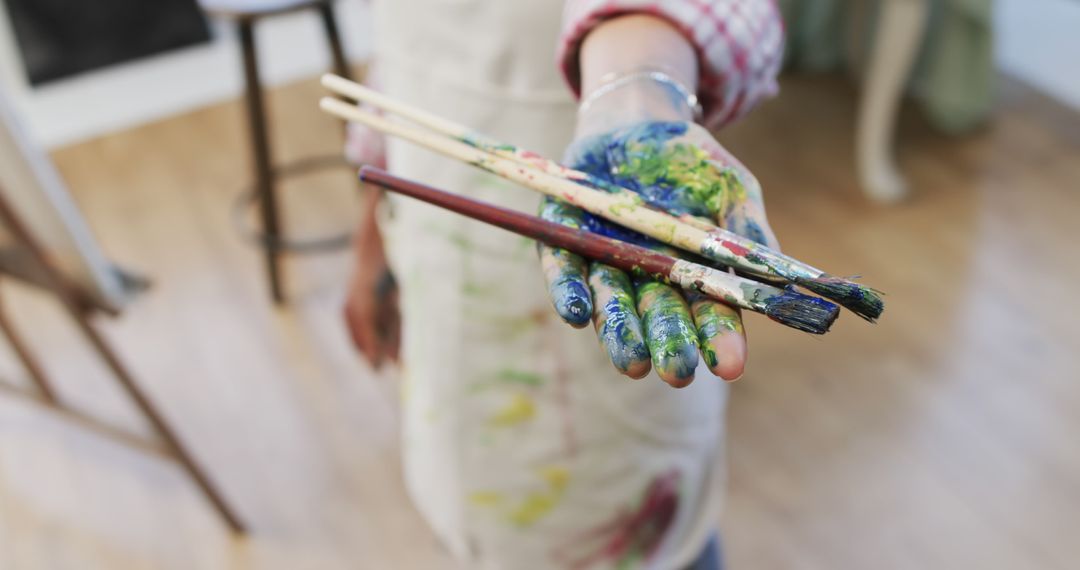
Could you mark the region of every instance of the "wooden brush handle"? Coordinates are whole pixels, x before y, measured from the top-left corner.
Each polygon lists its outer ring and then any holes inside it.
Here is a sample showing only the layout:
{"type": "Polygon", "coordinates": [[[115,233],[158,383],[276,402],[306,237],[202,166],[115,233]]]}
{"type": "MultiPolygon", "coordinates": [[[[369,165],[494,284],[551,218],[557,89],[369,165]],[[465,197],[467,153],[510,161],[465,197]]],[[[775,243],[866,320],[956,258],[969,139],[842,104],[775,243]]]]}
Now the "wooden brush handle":
{"type": "Polygon", "coordinates": [[[551,246],[558,247],[629,272],[641,272],[668,278],[676,262],[675,258],[635,245],[544,220],[540,218],[440,190],[392,175],[380,169],[365,166],[360,171],[361,180],[381,187],[487,223],[536,240],[551,246]]]}
{"type": "Polygon", "coordinates": [[[824,333],[835,319],[839,307],[818,299],[747,280],[709,267],[678,259],[638,246],[544,220],[536,217],[450,193],[394,176],[376,168],[365,167],[360,170],[360,179],[397,193],[403,194],[439,207],[575,253],[637,275],[645,274],[657,277],[687,290],[697,291],[724,303],[762,313],[785,325],[818,334],[824,333]]]}

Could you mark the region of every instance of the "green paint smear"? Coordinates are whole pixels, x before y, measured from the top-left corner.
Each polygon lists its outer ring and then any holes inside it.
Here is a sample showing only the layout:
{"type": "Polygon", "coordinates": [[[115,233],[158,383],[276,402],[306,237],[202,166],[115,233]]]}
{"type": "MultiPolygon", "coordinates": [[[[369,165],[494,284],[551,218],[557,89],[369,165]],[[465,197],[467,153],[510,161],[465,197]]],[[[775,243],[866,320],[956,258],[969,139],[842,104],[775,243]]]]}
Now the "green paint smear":
{"type": "Polygon", "coordinates": [[[471,251],[473,247],[471,242],[462,232],[453,231],[446,233],[447,241],[452,245],[463,251],[471,251]]]}
{"type": "Polygon", "coordinates": [[[469,280],[462,283],[462,292],[465,296],[486,299],[490,298],[497,290],[495,286],[479,284],[473,281],[469,280]]]}
{"type": "Polygon", "coordinates": [[[478,393],[491,388],[506,386],[522,386],[532,388],[538,388],[543,386],[546,382],[544,377],[540,374],[518,369],[508,368],[503,368],[492,374],[486,374],[481,380],[474,382],[469,385],[469,393],[478,393]]]}
{"type": "Polygon", "coordinates": [[[540,215],[543,219],[573,228],[580,229],[581,225],[582,211],[579,209],[560,200],[547,198],[541,202],[540,215]]]}
{"type": "Polygon", "coordinates": [[[653,363],[657,370],[663,372],[673,372],[677,377],[684,378],[692,374],[696,363],[699,341],[688,306],[682,295],[672,288],[661,283],[650,281],[638,286],[639,307],[647,337],[646,341],[652,354],[653,363]]]}
{"type": "MultiPolygon", "coordinates": [[[[618,276],[626,285],[615,286],[608,307],[617,306],[618,310],[627,315],[636,315],[635,300],[629,282],[629,278],[624,274],[618,271],[618,276]]],[[[632,334],[632,330],[625,328],[620,338],[626,343],[640,342],[636,335],[632,334]]]]}
{"type": "Polygon", "coordinates": [[[537,387],[543,385],[544,381],[543,377],[536,373],[525,371],[506,368],[499,371],[496,375],[497,380],[504,383],[516,384],[537,387]]]}
{"type": "Polygon", "coordinates": [[[619,352],[629,351],[622,360],[611,354],[614,364],[624,370],[631,364],[632,354],[642,343],[639,330],[624,321],[636,317],[636,311],[633,287],[628,276],[623,272],[606,265],[594,263],[591,268],[591,277],[609,289],[611,296],[603,306],[605,319],[601,326],[600,336],[607,344],[615,340],[623,346],[619,352]]]}
{"type": "Polygon", "coordinates": [[[628,552],[621,557],[616,566],[617,570],[632,570],[639,567],[638,563],[644,559],[641,553],[636,551],[637,547],[635,549],[628,552]]]}
{"type": "Polygon", "coordinates": [[[495,314],[485,315],[473,313],[471,318],[486,324],[483,332],[478,333],[481,337],[480,342],[508,342],[519,338],[523,335],[533,332],[540,326],[535,316],[531,314],[508,316],[500,312],[495,314]]]}
{"type": "Polygon", "coordinates": [[[747,199],[747,191],[734,168],[718,166],[705,151],[696,145],[681,142],[667,143],[659,147],[655,141],[636,141],[626,143],[626,160],[616,165],[616,172],[621,177],[634,178],[641,186],[664,186],[674,188],[682,195],[681,202],[701,204],[712,216],[714,220],[725,219],[734,207],[747,199]]]}
{"type": "Polygon", "coordinates": [[[639,195],[631,193],[624,193],[623,196],[625,201],[612,204],[608,209],[611,214],[618,216],[625,213],[631,213],[646,203],[644,201],[639,195]]]}
{"type": "Polygon", "coordinates": [[[740,290],[743,292],[744,299],[753,304],[761,304],[771,296],[761,287],[763,286],[744,282],[739,285],[740,290]]]}
{"type": "Polygon", "coordinates": [[[710,341],[722,334],[742,331],[741,320],[734,315],[726,312],[721,312],[720,308],[716,303],[705,301],[695,303],[692,309],[695,322],[698,328],[698,334],[702,355],[710,369],[718,364],[718,356],[710,341]]]}

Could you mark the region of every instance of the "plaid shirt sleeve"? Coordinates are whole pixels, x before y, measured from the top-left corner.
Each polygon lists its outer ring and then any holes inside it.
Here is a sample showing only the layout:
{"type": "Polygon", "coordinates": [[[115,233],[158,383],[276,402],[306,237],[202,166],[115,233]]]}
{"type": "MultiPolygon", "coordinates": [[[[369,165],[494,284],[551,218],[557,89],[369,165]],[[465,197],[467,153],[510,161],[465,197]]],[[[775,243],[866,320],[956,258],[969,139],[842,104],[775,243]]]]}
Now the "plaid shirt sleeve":
{"type": "Polygon", "coordinates": [[[605,20],[620,15],[635,13],[651,14],[665,19],[674,25],[694,46],[700,62],[699,98],[705,110],[706,124],[711,127],[721,126],[741,116],[760,100],[777,93],[776,77],[782,61],[784,37],[783,22],[774,0],[566,0],[558,60],[565,78],[577,97],[581,95],[578,62],[578,52],[582,41],[589,31],[605,20]]]}

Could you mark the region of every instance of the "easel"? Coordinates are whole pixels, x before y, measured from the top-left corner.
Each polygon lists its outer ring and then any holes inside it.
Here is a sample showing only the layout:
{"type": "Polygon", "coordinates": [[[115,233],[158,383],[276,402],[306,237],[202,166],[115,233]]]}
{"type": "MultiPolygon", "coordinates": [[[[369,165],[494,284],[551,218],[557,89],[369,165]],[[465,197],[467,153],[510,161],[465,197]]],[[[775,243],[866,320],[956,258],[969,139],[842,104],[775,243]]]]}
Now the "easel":
{"type": "Polygon", "coordinates": [[[10,343],[16,356],[28,373],[36,388],[36,393],[0,381],[0,388],[29,398],[83,426],[123,444],[175,460],[191,478],[232,531],[241,534],[245,532],[245,526],[183,444],[94,325],[90,317],[95,313],[116,314],[117,309],[96,303],[51,263],[45,249],[41,247],[0,190],[0,225],[9,231],[14,240],[14,245],[28,265],[25,273],[15,275],[8,271],[8,275],[33,284],[57,299],[74,322],[82,335],[105,364],[120,386],[161,439],[160,443],[147,440],[111,426],[98,419],[63,405],[43,368],[18,333],[0,301],[0,330],[10,343]]]}

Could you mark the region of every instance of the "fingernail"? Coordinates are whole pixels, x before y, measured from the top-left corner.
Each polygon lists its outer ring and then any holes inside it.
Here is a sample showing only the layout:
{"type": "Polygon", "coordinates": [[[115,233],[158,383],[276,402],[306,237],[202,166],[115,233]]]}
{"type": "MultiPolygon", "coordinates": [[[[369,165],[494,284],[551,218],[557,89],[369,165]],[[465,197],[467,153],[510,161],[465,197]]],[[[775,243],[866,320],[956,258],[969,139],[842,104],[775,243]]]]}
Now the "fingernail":
{"type": "Polygon", "coordinates": [[[737,381],[744,373],[747,356],[747,349],[745,339],[741,334],[732,332],[720,335],[710,341],[715,352],[716,362],[709,370],[726,381],[737,381]]]}
{"type": "Polygon", "coordinates": [[[671,347],[659,354],[655,355],[654,364],[657,370],[663,376],[671,379],[668,383],[686,385],[692,380],[699,360],[697,346],[685,342],[675,347],[671,347]]]}
{"type": "Polygon", "coordinates": [[[560,316],[572,324],[581,325],[588,323],[592,312],[590,304],[586,299],[579,297],[565,300],[560,310],[560,316]]]}
{"type": "Polygon", "coordinates": [[[583,284],[575,280],[567,280],[552,287],[551,292],[554,298],[556,309],[562,319],[574,326],[583,326],[588,323],[592,315],[592,306],[588,291],[583,284]]]}

